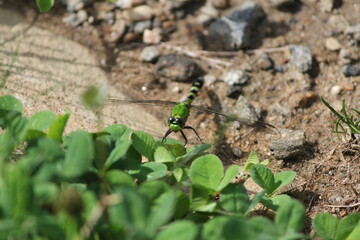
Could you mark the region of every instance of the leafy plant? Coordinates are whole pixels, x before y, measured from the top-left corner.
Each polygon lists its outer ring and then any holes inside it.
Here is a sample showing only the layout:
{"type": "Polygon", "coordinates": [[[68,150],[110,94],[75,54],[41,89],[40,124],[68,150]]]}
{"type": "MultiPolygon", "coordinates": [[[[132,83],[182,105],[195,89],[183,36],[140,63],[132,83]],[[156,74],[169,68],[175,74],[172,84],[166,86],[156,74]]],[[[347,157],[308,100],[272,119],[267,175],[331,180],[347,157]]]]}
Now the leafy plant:
{"type": "Polygon", "coordinates": [[[350,134],[360,134],[360,111],[356,109],[352,108],[352,110],[358,115],[357,119],[354,115],[348,113],[346,109],[345,99],[342,103],[342,108],[341,110],[342,114],[338,112],[332,107],[330,105],[325,99],[321,97],[321,101],[329,108],[331,112],[335,114],[338,119],[338,120],[335,121],[335,126],[333,132],[337,134],[347,134],[347,130],[346,129],[342,124],[343,123],[348,126],[350,130],[350,134]]]}
{"type": "MultiPolygon", "coordinates": [[[[235,239],[241,235],[243,239],[303,239],[308,237],[301,233],[304,224],[305,210],[302,204],[286,195],[275,195],[279,190],[294,179],[296,173],[289,171],[274,174],[260,162],[254,152],[247,165],[254,181],[265,190],[251,198],[242,183],[232,181],[239,172],[239,167],[235,165],[230,166],[225,170],[221,160],[216,156],[207,152],[211,145],[202,144],[186,149],[181,143],[169,139],[166,144],[141,131],[133,131],[123,124],[111,125],[101,132],[93,133],[76,131],[64,136],[64,131],[70,112],[57,116],[47,111],[37,113],[28,118],[22,115],[22,104],[12,96],[1,96],[0,101],[0,235],[0,239],[176,239],[235,239]],[[273,221],[261,216],[250,214],[260,202],[275,211],[275,217],[273,221]]],[[[341,221],[319,215],[314,221],[318,235],[336,239],[355,239],[359,236],[358,215],[352,215],[341,221]],[[335,231],[329,228],[328,221],[337,226],[335,231]],[[346,236],[346,238],[332,238],[334,236],[346,236]]]]}

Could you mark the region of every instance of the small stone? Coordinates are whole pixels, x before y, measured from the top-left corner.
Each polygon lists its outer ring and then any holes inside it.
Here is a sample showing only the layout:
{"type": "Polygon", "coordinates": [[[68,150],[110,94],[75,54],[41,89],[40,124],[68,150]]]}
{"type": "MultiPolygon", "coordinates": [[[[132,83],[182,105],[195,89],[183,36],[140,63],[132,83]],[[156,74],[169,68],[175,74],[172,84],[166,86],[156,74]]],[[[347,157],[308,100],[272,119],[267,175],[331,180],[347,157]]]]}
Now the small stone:
{"type": "Polygon", "coordinates": [[[320,3],[320,10],[323,12],[331,12],[334,6],[334,0],[320,0],[319,5],[320,3]]]}
{"type": "Polygon", "coordinates": [[[204,25],[208,24],[209,23],[213,20],[219,16],[219,11],[213,7],[213,6],[209,4],[205,4],[201,9],[200,7],[200,12],[196,19],[197,21],[198,22],[204,25]]]}
{"type": "Polygon", "coordinates": [[[228,0],[211,0],[212,5],[216,8],[223,9],[227,7],[228,5],[228,0]]]}
{"type": "Polygon", "coordinates": [[[168,4],[168,8],[171,10],[179,9],[183,7],[188,3],[192,1],[193,0],[169,0],[165,2],[168,4]]]}
{"type": "Polygon", "coordinates": [[[299,72],[300,71],[302,73],[308,72],[312,67],[312,53],[310,49],[308,47],[300,45],[289,45],[290,56],[290,60],[293,65],[295,65],[299,72]]]}
{"type": "Polygon", "coordinates": [[[210,25],[208,29],[209,33],[206,40],[207,49],[217,51],[222,50],[231,51],[240,49],[250,47],[253,41],[251,33],[253,28],[256,26],[260,19],[266,16],[262,8],[254,2],[247,1],[238,8],[233,11],[228,15],[216,20],[210,25]]]}
{"type": "Polygon", "coordinates": [[[204,85],[206,86],[210,86],[215,83],[217,79],[216,76],[208,74],[204,76],[204,85]]]}
{"type": "Polygon", "coordinates": [[[313,92],[310,91],[306,92],[301,92],[292,94],[289,99],[289,105],[293,108],[297,109],[298,108],[307,108],[311,106],[312,104],[317,98],[316,94],[313,92]]]}
{"type": "Polygon", "coordinates": [[[190,58],[180,55],[172,54],[167,55],[160,56],[160,57],[156,65],[156,72],[158,76],[171,79],[172,81],[187,82],[191,82],[197,77],[203,74],[203,70],[201,69],[199,65],[190,58]]]}
{"type": "Polygon", "coordinates": [[[353,34],[360,33],[360,24],[356,24],[358,25],[348,26],[346,27],[345,32],[347,34],[353,34]]]}
{"type": "Polygon", "coordinates": [[[332,25],[332,31],[333,29],[334,33],[341,33],[345,31],[345,30],[349,25],[348,21],[341,15],[331,15],[328,21],[328,23],[331,27],[332,25]]]}
{"type": "Polygon", "coordinates": [[[341,91],[341,87],[337,85],[336,85],[332,87],[331,90],[331,94],[334,95],[338,95],[341,91]]]}
{"type": "Polygon", "coordinates": [[[283,105],[282,105],[279,103],[275,103],[271,105],[271,111],[276,114],[280,114],[284,116],[291,116],[291,110],[287,107],[283,105]]]}
{"type": "Polygon", "coordinates": [[[273,61],[272,60],[269,56],[268,54],[264,53],[263,53],[256,57],[256,60],[255,60],[258,67],[263,70],[267,70],[272,69],[273,65],[273,61]]]}
{"type": "Polygon", "coordinates": [[[270,145],[270,149],[273,153],[275,158],[278,159],[291,160],[289,159],[295,158],[306,153],[305,138],[305,131],[301,130],[281,129],[277,129],[279,130],[281,134],[281,138],[276,140],[273,140],[270,145]]]}
{"type": "Polygon", "coordinates": [[[136,33],[140,34],[144,32],[146,28],[147,29],[151,29],[152,25],[152,21],[148,20],[144,20],[146,21],[142,21],[135,23],[135,25],[133,31],[136,33]]]}
{"type": "Polygon", "coordinates": [[[143,49],[141,54],[140,56],[140,60],[144,62],[154,62],[159,58],[160,54],[160,53],[157,47],[152,46],[148,46],[143,49]]]}
{"type": "Polygon", "coordinates": [[[124,20],[120,19],[119,19],[112,25],[111,26],[108,31],[104,31],[104,40],[107,42],[113,43],[118,41],[121,37],[123,37],[126,32],[126,24],[124,20]]]}
{"type": "Polygon", "coordinates": [[[285,7],[283,6],[294,4],[295,0],[270,0],[271,5],[278,8],[285,7]]]}
{"type": "Polygon", "coordinates": [[[343,47],[342,46],[338,41],[338,40],[332,37],[330,37],[325,40],[325,46],[328,50],[335,51],[339,50],[343,47]]]}
{"type": "Polygon", "coordinates": [[[161,33],[161,29],[159,28],[155,28],[151,30],[147,29],[145,29],[143,33],[143,42],[147,44],[156,44],[160,43],[162,38],[161,33]]]}
{"type": "Polygon", "coordinates": [[[85,10],[81,10],[76,13],[72,13],[62,19],[63,22],[75,27],[79,26],[81,24],[86,20],[88,16],[86,11],[85,10]]]}
{"type": "Polygon", "coordinates": [[[141,39],[141,35],[139,34],[137,34],[133,32],[128,32],[124,35],[123,40],[123,42],[127,43],[136,41],[140,41],[141,39]]]}
{"type": "Polygon", "coordinates": [[[136,22],[140,21],[149,20],[153,17],[154,13],[152,8],[150,6],[146,5],[141,5],[133,8],[130,14],[132,21],[136,22]]]}
{"type": "Polygon", "coordinates": [[[355,87],[353,83],[347,82],[349,83],[342,83],[341,85],[341,89],[345,91],[354,91],[355,87]]]}
{"type": "Polygon", "coordinates": [[[67,6],[67,12],[71,12],[72,13],[80,10],[84,8],[85,4],[88,1],[80,0],[65,0],[61,1],[67,6]]]}
{"type": "Polygon", "coordinates": [[[247,83],[249,79],[249,78],[243,71],[239,70],[231,70],[227,72],[226,72],[223,78],[223,81],[232,86],[235,85],[242,85],[247,83]]]}
{"type": "Polygon", "coordinates": [[[254,108],[248,101],[244,96],[240,95],[237,101],[233,110],[234,114],[239,118],[250,123],[252,123],[258,120],[259,118],[254,108]]]}
{"type": "Polygon", "coordinates": [[[244,152],[242,152],[240,148],[236,147],[235,147],[231,149],[233,153],[236,157],[240,158],[244,156],[244,152]]]}
{"type": "Polygon", "coordinates": [[[348,50],[343,48],[344,49],[341,49],[339,53],[339,57],[340,63],[345,64],[343,65],[347,64],[350,64],[351,60],[350,54],[348,50]]]}
{"type": "Polygon", "coordinates": [[[115,6],[116,6],[122,9],[128,9],[132,7],[132,0],[117,0],[114,2],[115,6]]]}
{"type": "Polygon", "coordinates": [[[349,77],[358,76],[360,75],[360,71],[358,67],[356,65],[352,65],[348,64],[343,67],[343,72],[344,76],[349,77]]]}

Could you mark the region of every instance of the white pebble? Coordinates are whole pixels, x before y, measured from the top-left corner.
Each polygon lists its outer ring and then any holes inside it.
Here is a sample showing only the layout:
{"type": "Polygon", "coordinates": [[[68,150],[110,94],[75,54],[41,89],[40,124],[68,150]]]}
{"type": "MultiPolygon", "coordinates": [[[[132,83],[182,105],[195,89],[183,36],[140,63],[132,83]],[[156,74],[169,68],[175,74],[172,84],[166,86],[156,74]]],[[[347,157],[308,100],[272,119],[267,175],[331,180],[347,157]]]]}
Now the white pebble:
{"type": "Polygon", "coordinates": [[[336,85],[332,87],[331,90],[331,94],[336,95],[338,95],[340,93],[341,89],[341,87],[337,85],[336,85]]]}

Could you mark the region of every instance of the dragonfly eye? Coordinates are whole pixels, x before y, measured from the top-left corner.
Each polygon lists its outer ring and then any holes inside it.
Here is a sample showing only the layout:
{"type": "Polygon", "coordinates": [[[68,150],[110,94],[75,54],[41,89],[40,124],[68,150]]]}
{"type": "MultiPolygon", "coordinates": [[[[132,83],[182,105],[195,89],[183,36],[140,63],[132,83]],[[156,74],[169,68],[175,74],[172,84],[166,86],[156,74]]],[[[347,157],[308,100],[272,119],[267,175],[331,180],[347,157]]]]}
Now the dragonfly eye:
{"type": "Polygon", "coordinates": [[[183,120],[178,118],[179,119],[175,119],[176,124],[180,125],[181,127],[183,124],[183,120]]]}

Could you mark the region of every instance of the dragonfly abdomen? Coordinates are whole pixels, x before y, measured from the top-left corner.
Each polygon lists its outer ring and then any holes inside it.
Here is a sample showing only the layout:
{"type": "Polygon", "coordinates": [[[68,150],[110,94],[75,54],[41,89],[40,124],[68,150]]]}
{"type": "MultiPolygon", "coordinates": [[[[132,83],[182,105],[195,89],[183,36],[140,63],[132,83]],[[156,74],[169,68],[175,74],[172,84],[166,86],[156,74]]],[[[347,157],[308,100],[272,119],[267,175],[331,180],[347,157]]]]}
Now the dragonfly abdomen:
{"type": "Polygon", "coordinates": [[[195,98],[198,94],[198,93],[202,87],[204,82],[203,79],[203,77],[199,77],[194,81],[187,97],[185,101],[184,102],[185,104],[190,105],[195,98]]]}

